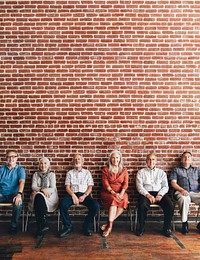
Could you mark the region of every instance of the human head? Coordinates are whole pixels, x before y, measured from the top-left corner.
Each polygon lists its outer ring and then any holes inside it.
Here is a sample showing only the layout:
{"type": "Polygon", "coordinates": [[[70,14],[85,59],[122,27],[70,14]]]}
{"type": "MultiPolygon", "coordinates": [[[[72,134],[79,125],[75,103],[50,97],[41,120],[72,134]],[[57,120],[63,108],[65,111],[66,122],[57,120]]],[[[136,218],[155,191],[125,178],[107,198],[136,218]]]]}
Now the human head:
{"type": "Polygon", "coordinates": [[[16,150],[9,150],[6,152],[6,156],[7,162],[9,167],[14,168],[16,165],[18,157],[18,154],[16,150]]]}
{"type": "Polygon", "coordinates": [[[123,168],[123,161],[122,156],[119,150],[113,150],[110,155],[108,159],[109,172],[112,173],[112,170],[113,166],[118,166],[119,168],[119,173],[121,173],[123,168]]]}
{"type": "Polygon", "coordinates": [[[185,169],[189,168],[192,162],[192,153],[188,151],[186,151],[182,154],[181,158],[181,162],[184,168],[187,168],[185,169]]]}
{"type": "Polygon", "coordinates": [[[50,162],[48,158],[46,157],[42,157],[41,159],[40,157],[39,164],[39,170],[43,172],[44,173],[46,173],[50,168],[50,162]]]}
{"type": "Polygon", "coordinates": [[[84,159],[82,155],[78,153],[76,154],[74,154],[73,159],[73,165],[76,170],[81,170],[84,162],[84,159]]]}
{"type": "Polygon", "coordinates": [[[147,155],[146,160],[147,165],[151,170],[156,166],[157,158],[155,154],[153,153],[151,153],[147,155]]]}

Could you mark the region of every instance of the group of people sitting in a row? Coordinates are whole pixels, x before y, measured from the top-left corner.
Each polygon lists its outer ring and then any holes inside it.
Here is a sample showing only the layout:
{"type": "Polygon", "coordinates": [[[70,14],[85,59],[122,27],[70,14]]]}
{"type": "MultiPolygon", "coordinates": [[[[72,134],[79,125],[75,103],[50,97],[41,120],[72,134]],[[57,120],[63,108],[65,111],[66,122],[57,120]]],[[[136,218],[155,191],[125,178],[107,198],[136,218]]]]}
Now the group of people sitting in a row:
{"type": "MultiPolygon", "coordinates": [[[[66,191],[66,196],[63,200],[59,201],[56,185],[56,177],[55,173],[51,171],[49,158],[44,157],[39,160],[39,170],[33,175],[32,182],[32,192],[29,204],[29,209],[35,211],[35,215],[37,226],[37,236],[42,236],[49,228],[46,218],[47,212],[52,212],[59,208],[63,225],[63,229],[59,233],[59,237],[65,237],[73,231],[73,226],[68,212],[69,206],[83,204],[88,208],[88,213],[84,220],[83,229],[85,236],[92,236],[94,218],[98,211],[100,206],[98,202],[91,197],[92,188],[94,184],[92,176],[89,170],[83,168],[84,158],[80,153],[73,156],[73,168],[67,172],[65,181],[66,191]]],[[[136,186],[139,193],[138,206],[138,222],[136,231],[136,235],[141,236],[143,235],[147,212],[151,204],[158,204],[163,209],[164,215],[164,221],[162,234],[168,237],[172,235],[171,228],[171,224],[174,211],[174,204],[171,199],[167,194],[169,189],[167,175],[162,169],[156,167],[156,156],[153,152],[146,156],[146,167],[138,171],[136,178],[136,186]]],[[[107,166],[102,169],[102,181],[101,202],[103,207],[108,210],[108,221],[101,226],[102,236],[106,237],[111,233],[114,221],[119,217],[128,206],[129,201],[127,192],[128,184],[128,171],[123,165],[123,160],[120,151],[114,149],[109,156],[107,166]]],[[[171,184],[174,189],[174,199],[178,202],[182,223],[182,233],[186,235],[189,231],[188,226],[188,214],[190,202],[200,205],[200,169],[191,165],[192,161],[192,154],[186,150],[181,157],[181,164],[177,167],[173,169],[170,176],[171,184]]],[[[7,159],[7,163],[0,167],[0,203],[5,202],[9,202],[13,203],[13,211],[10,229],[10,234],[16,234],[18,221],[22,210],[22,196],[25,183],[25,169],[17,163],[18,155],[16,150],[11,150],[6,153],[7,159]]],[[[200,233],[200,223],[198,223],[197,228],[200,233]]]]}

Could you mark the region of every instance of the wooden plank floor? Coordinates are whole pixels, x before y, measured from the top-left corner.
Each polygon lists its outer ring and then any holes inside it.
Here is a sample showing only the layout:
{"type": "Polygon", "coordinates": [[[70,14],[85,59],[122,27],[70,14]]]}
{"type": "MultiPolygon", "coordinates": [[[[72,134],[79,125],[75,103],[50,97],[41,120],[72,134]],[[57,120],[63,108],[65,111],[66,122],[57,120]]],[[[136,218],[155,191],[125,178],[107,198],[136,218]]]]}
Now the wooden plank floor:
{"type": "Polygon", "coordinates": [[[35,224],[33,223],[29,226],[29,230],[25,233],[19,232],[17,236],[11,236],[7,234],[8,226],[10,224],[1,222],[0,225],[1,234],[0,239],[0,259],[24,259],[28,260],[35,259],[90,259],[128,259],[141,260],[145,259],[152,260],[172,260],[177,259],[181,260],[196,259],[200,259],[200,234],[197,232],[195,223],[190,223],[190,233],[185,236],[180,233],[181,224],[177,224],[177,230],[174,234],[174,238],[165,238],[160,232],[162,224],[158,222],[150,223],[146,223],[146,230],[144,236],[140,237],[135,236],[129,229],[129,223],[124,221],[117,221],[114,226],[112,234],[105,239],[99,233],[95,233],[92,237],[85,237],[82,233],[81,228],[81,223],[77,222],[74,223],[74,232],[66,238],[61,239],[57,237],[56,223],[51,224],[51,230],[47,233],[39,249],[34,247],[36,241],[34,235],[34,230],[35,224]]]}

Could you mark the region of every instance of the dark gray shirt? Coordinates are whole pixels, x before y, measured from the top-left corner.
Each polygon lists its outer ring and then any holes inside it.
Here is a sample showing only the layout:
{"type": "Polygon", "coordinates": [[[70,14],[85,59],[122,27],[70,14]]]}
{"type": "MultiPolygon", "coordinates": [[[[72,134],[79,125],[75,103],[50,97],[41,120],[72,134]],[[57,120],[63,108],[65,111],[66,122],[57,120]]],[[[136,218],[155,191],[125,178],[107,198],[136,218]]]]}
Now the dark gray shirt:
{"type": "Polygon", "coordinates": [[[191,191],[196,192],[200,191],[199,190],[200,174],[200,169],[196,167],[191,166],[187,169],[182,166],[182,164],[178,167],[173,169],[171,173],[170,180],[176,180],[178,185],[189,192],[191,191]]]}

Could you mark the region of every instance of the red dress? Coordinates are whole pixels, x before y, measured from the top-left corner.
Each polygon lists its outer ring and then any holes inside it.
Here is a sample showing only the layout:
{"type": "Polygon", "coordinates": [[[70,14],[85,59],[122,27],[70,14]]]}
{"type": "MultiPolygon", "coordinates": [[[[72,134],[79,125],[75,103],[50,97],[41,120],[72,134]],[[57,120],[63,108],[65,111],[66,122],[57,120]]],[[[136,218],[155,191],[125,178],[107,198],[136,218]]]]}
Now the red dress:
{"type": "Polygon", "coordinates": [[[119,175],[118,173],[114,173],[111,175],[108,170],[108,167],[105,167],[102,171],[102,182],[103,186],[101,194],[101,198],[102,204],[105,209],[109,209],[111,205],[112,206],[117,206],[126,209],[128,205],[128,195],[125,191],[124,195],[124,198],[120,201],[118,201],[116,197],[109,192],[107,190],[108,187],[111,187],[113,191],[117,192],[115,193],[120,193],[122,189],[126,189],[125,190],[128,188],[128,172],[126,168],[123,168],[122,173],[119,175]]]}

